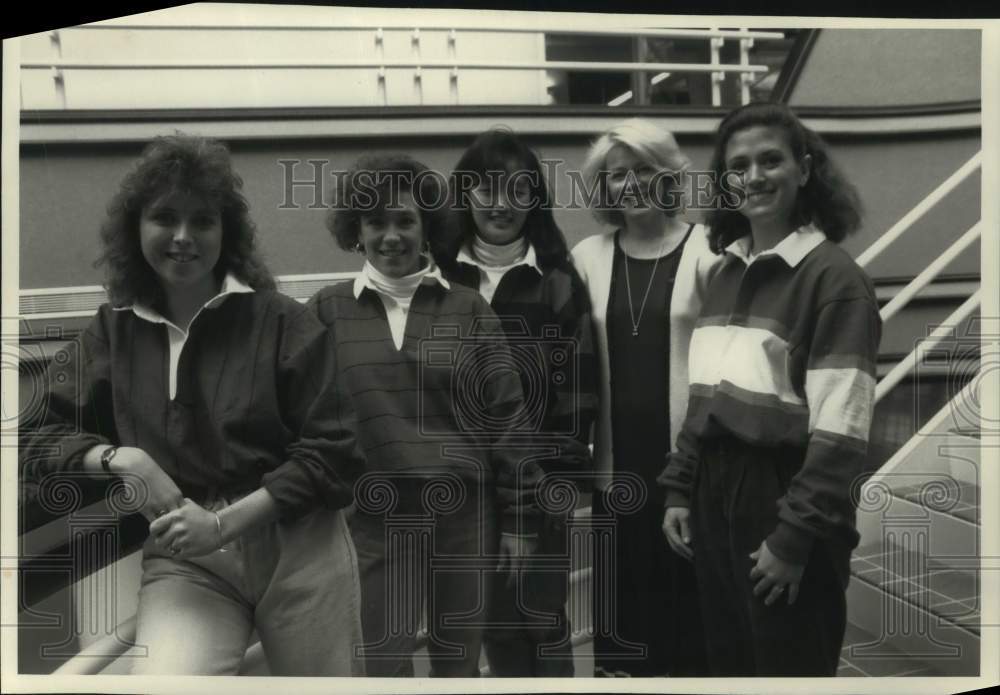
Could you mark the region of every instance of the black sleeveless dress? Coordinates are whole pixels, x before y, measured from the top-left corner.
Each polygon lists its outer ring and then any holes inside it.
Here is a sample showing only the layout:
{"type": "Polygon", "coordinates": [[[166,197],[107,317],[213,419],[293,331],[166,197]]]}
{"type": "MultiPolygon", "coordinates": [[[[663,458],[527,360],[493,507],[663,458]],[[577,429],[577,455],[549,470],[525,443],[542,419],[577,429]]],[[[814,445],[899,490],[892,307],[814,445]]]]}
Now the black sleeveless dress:
{"type": "Polygon", "coordinates": [[[670,300],[684,243],[658,259],[627,259],[628,283],[626,279],[626,258],[616,234],[607,323],[610,368],[614,473],[617,480],[636,482],[646,500],[637,510],[627,510],[606,491],[594,493],[593,516],[611,519],[614,527],[614,551],[601,550],[595,554],[594,589],[594,654],[596,675],[663,676],[708,675],[693,566],[670,549],[662,532],[663,494],[655,480],[663,469],[670,444],[668,384],[670,331],[669,316],[670,300]],[[631,287],[631,311],[627,288],[631,287]]]}

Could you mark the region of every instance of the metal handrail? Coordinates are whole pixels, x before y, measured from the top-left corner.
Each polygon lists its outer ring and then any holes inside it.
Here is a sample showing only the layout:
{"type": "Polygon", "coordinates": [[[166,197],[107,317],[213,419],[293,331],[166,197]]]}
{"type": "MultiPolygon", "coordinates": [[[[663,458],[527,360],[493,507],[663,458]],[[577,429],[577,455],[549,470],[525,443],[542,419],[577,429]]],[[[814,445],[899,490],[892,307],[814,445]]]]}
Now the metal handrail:
{"type": "Polygon", "coordinates": [[[864,269],[894,241],[907,231],[917,220],[981,166],[983,152],[979,151],[908,212],[867,249],[854,260],[864,269]]]}
{"type": "Polygon", "coordinates": [[[526,26],[510,25],[506,23],[502,26],[479,24],[401,24],[392,26],[385,23],[362,25],[339,24],[335,25],[297,24],[282,25],[266,24],[259,25],[179,24],[116,24],[104,23],[69,27],[57,31],[78,30],[215,30],[310,31],[367,31],[380,29],[384,31],[449,31],[503,33],[540,33],[562,35],[601,36],[624,36],[674,38],[703,38],[776,40],[784,38],[784,32],[714,29],[654,29],[609,27],[571,28],[541,24],[526,26]]]}
{"type": "Polygon", "coordinates": [[[973,294],[925,339],[920,342],[917,346],[906,358],[902,360],[876,385],[875,396],[875,403],[879,402],[892,388],[898,384],[923,357],[926,353],[952,334],[955,328],[966,319],[979,307],[981,299],[981,288],[973,294]]]}
{"type": "Polygon", "coordinates": [[[309,24],[204,24],[108,23],[80,26],[48,32],[56,54],[49,60],[28,60],[19,66],[25,70],[46,70],[52,73],[56,95],[66,108],[65,71],[84,70],[264,70],[377,69],[377,102],[387,107],[386,70],[412,70],[415,100],[418,105],[424,101],[422,70],[450,70],[448,92],[452,103],[458,103],[458,70],[543,70],[600,73],[619,72],[669,74],[710,74],[713,106],[721,106],[720,85],[728,74],[738,74],[745,103],[748,98],[748,85],[756,75],[768,74],[767,65],[750,65],[747,52],[756,40],[782,40],[785,32],[738,29],[647,29],[631,27],[597,27],[586,28],[532,24],[493,26],[482,24],[416,24],[400,21],[396,24],[335,25],[309,24]],[[162,31],[333,31],[374,32],[375,60],[293,61],[272,60],[252,61],[132,61],[63,59],[61,32],[87,29],[162,31]],[[711,55],[708,63],[663,63],[537,60],[525,62],[478,60],[456,60],[456,42],[460,33],[467,33],[600,36],[647,38],[705,39],[711,43],[711,55]],[[448,58],[423,61],[420,56],[421,32],[448,32],[448,58]],[[407,32],[411,34],[412,54],[409,60],[384,60],[384,41],[386,32],[407,32]],[[720,50],[727,40],[740,42],[741,56],[739,64],[722,64],[720,50]]]}
{"type": "Polygon", "coordinates": [[[901,290],[897,294],[894,298],[881,309],[880,314],[883,322],[887,321],[906,305],[917,294],[934,279],[956,258],[967,248],[981,236],[981,222],[978,222],[949,247],[944,253],[939,256],[901,290]]]}
{"type": "Polygon", "coordinates": [[[602,72],[687,72],[692,73],[715,72],[756,73],[769,71],[766,65],[739,65],[684,63],[651,63],[583,61],[540,61],[518,62],[501,61],[397,60],[350,60],[318,62],[286,61],[262,61],[258,62],[232,61],[205,62],[201,61],[150,61],[144,62],[108,61],[52,60],[48,61],[29,61],[21,64],[22,69],[90,70],[157,69],[371,69],[376,68],[397,69],[450,69],[534,70],[539,69],[602,72]]]}
{"type": "Polygon", "coordinates": [[[133,615],[117,626],[114,633],[104,636],[69,659],[57,668],[52,675],[57,676],[90,675],[98,674],[127,652],[135,640],[137,621],[137,616],[133,615]]]}
{"type": "MultiPolygon", "coordinates": [[[[920,429],[925,432],[935,432],[944,425],[949,418],[965,403],[971,398],[976,387],[976,380],[972,379],[943,407],[920,429]]],[[[919,430],[908,440],[873,474],[868,479],[865,484],[870,485],[882,479],[911,456],[925,439],[919,430]]]]}

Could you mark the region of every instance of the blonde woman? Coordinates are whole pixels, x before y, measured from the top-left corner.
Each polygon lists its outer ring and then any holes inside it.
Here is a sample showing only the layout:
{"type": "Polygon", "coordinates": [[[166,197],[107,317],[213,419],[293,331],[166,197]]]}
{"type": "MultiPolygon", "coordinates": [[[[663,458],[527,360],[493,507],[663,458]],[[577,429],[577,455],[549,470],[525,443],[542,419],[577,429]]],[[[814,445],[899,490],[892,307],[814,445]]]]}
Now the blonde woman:
{"type": "Polygon", "coordinates": [[[611,550],[594,547],[595,676],[703,675],[707,672],[693,570],[689,562],[671,552],[661,532],[663,498],[655,480],[674,444],[687,404],[687,349],[704,290],[719,260],[710,250],[705,228],[681,220],[683,177],[690,163],[670,133],[645,120],[631,118],[598,137],[591,147],[583,170],[589,183],[598,192],[594,215],[612,229],[581,241],[571,253],[591,299],[601,375],[599,419],[595,434],[595,467],[598,475],[593,504],[594,522],[613,523],[614,539],[611,550]]]}

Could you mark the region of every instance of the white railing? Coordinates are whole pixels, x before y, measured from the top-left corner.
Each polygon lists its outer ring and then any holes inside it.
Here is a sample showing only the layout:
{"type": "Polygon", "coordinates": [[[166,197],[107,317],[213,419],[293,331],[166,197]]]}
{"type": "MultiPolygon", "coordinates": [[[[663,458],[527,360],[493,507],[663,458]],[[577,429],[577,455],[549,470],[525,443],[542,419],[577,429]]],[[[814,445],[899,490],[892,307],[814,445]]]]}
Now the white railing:
{"type": "Polygon", "coordinates": [[[965,250],[981,238],[981,223],[977,222],[942,254],[935,259],[911,281],[889,302],[881,309],[880,314],[883,322],[887,321],[929,284],[954,260],[965,250]]]}
{"type": "Polygon", "coordinates": [[[856,262],[863,268],[867,266],[897,239],[907,231],[919,219],[973,173],[981,167],[982,155],[981,151],[974,155],[934,190],[924,198],[887,231],[873,244],[856,258],[856,262]]]}
{"type": "MultiPolygon", "coordinates": [[[[908,212],[867,249],[857,257],[856,262],[863,268],[869,265],[896,240],[906,233],[922,216],[980,168],[983,154],[979,151],[908,212]]],[[[980,291],[977,290],[905,358],[891,369],[876,386],[875,401],[879,401],[914,369],[925,354],[954,332],[961,323],[967,320],[980,305],[980,291]]],[[[973,243],[981,238],[981,222],[977,222],[911,281],[888,303],[879,312],[884,323],[894,316],[911,300],[930,283],[956,258],[973,243]]]]}
{"type": "Polygon", "coordinates": [[[920,364],[925,355],[945,339],[954,336],[958,327],[971,316],[974,311],[979,308],[981,290],[978,290],[926,337],[919,342],[917,346],[908,356],[893,367],[890,371],[876,386],[875,401],[880,401],[887,393],[920,364]]]}
{"type": "MultiPolygon", "coordinates": [[[[49,71],[60,108],[70,108],[67,98],[67,74],[75,71],[168,70],[212,71],[251,70],[375,70],[377,104],[389,105],[386,70],[412,70],[414,102],[419,105],[425,104],[424,71],[448,71],[448,102],[459,105],[458,80],[461,71],[540,71],[543,77],[548,71],[654,73],[651,85],[674,73],[689,74],[710,73],[712,106],[722,106],[721,85],[728,74],[739,74],[742,103],[748,103],[750,85],[756,77],[768,74],[768,66],[751,64],[750,51],[755,41],[784,39],[784,33],[741,29],[639,29],[611,27],[580,30],[554,26],[482,25],[445,26],[438,24],[415,26],[342,26],[295,24],[266,24],[258,25],[105,23],[49,32],[52,57],[44,59],[30,58],[21,61],[22,71],[49,71]],[[63,35],[91,30],[156,32],[253,31],[353,32],[366,43],[370,38],[370,56],[357,59],[327,59],[320,57],[297,60],[237,60],[229,59],[109,60],[63,57],[63,35]],[[542,54],[541,59],[516,61],[515,56],[493,60],[466,58],[459,56],[459,36],[478,31],[480,36],[472,37],[472,46],[482,42],[484,32],[496,36],[525,34],[647,38],[703,39],[710,43],[710,60],[705,63],[665,63],[562,60],[544,60],[544,46],[535,54],[542,54]],[[422,38],[428,32],[447,32],[447,46],[444,58],[422,58],[422,38]],[[386,56],[386,37],[391,32],[405,32],[410,34],[409,56],[386,56]],[[738,41],[740,46],[739,64],[722,63],[721,51],[727,41],[738,41]]],[[[359,93],[358,105],[368,102],[359,93]]],[[[632,97],[620,96],[620,104],[632,97]]],[[[497,43],[502,56],[503,43],[497,43]]]]}

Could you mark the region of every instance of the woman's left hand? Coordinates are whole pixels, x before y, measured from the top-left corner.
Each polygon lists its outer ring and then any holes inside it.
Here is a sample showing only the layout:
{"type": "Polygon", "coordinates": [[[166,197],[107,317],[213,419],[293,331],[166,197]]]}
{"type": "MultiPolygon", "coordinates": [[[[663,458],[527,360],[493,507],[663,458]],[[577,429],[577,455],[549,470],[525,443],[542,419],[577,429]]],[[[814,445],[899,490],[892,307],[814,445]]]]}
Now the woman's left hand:
{"type": "Polygon", "coordinates": [[[788,591],[788,604],[793,605],[799,593],[799,587],[805,566],[784,561],[773,554],[763,541],[757,551],[750,554],[750,558],[757,562],[750,572],[750,579],[756,582],[753,592],[756,597],[766,594],[765,605],[770,606],[780,599],[783,592],[788,591]]]}
{"type": "Polygon", "coordinates": [[[154,537],[156,544],[167,554],[178,559],[185,559],[203,556],[218,550],[222,545],[215,513],[207,510],[186,497],[180,507],[157,518],[150,525],[150,532],[154,537]]]}
{"type": "Polygon", "coordinates": [[[538,536],[524,536],[505,533],[501,535],[499,550],[499,560],[497,571],[502,573],[507,570],[506,587],[511,588],[519,574],[526,568],[528,560],[537,550],[539,543],[538,536]]]}

